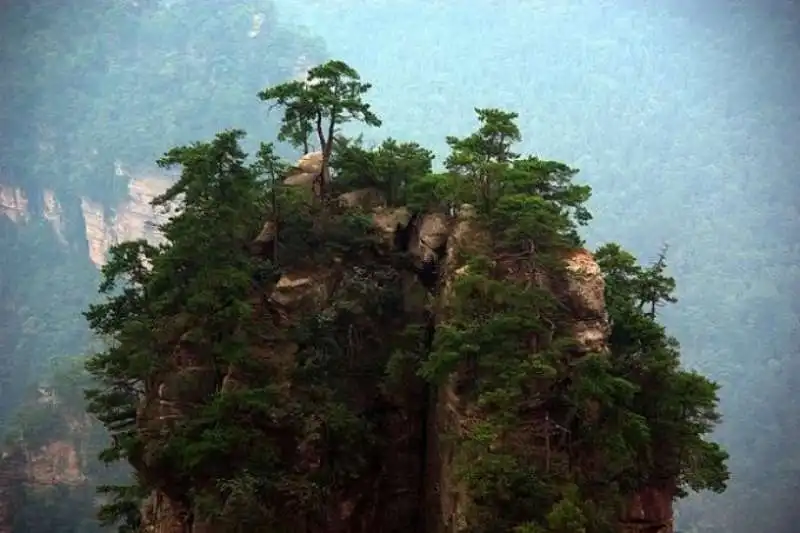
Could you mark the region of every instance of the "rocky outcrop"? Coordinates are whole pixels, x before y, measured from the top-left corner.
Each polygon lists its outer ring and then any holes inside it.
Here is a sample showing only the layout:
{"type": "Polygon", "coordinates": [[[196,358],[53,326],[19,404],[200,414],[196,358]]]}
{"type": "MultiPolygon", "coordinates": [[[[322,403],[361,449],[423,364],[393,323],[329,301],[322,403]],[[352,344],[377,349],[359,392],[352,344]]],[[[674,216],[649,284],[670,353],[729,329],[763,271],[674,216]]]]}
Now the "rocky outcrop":
{"type": "Polygon", "coordinates": [[[76,448],[75,443],[67,440],[57,440],[48,443],[34,450],[29,450],[21,445],[9,445],[0,455],[0,533],[14,533],[14,515],[22,509],[26,491],[37,491],[55,486],[78,487],[88,481],[84,473],[84,464],[79,452],[76,448]]]}
{"type": "MultiPolygon", "coordinates": [[[[482,413],[461,394],[462,371],[458,370],[435,390],[420,380],[410,379],[402,392],[375,392],[354,383],[352,401],[362,409],[385,409],[384,436],[388,444],[378,453],[376,474],[353,483],[353,491],[331,495],[324,528],[298,520],[293,530],[315,533],[348,533],[426,531],[430,533],[458,533],[466,530],[471,503],[467,489],[454,473],[454,443],[441,436],[463,433],[482,413]]],[[[266,305],[277,328],[286,328],[302,316],[329,311],[349,282],[355,279],[362,284],[400,283],[407,320],[427,320],[431,328],[447,316],[454,280],[466,273],[465,254],[488,250],[489,240],[476,223],[474,208],[464,204],[455,214],[435,213],[413,216],[407,209],[387,207],[378,191],[366,189],[341,195],[338,204],[365,210],[382,236],[385,248],[401,245],[411,258],[411,270],[372,272],[340,258],[331,265],[285,273],[267,292],[266,305]]],[[[605,286],[601,271],[589,251],[578,249],[564,255],[561,270],[545,271],[531,263],[497,258],[498,268],[505,269],[506,275],[547,287],[562,303],[568,318],[552,327],[575,340],[574,356],[606,353],[609,326],[604,297],[605,286]]],[[[143,435],[163,434],[205,395],[215,392],[214,378],[206,379],[207,363],[192,356],[191,345],[182,343],[176,350],[171,373],[164,375],[140,408],[138,422],[143,435]],[[195,384],[189,388],[176,385],[182,379],[195,384]]],[[[142,512],[147,533],[215,533],[214,525],[184,505],[181,495],[169,494],[166,488],[152,492],[142,512]]],[[[667,533],[672,514],[671,492],[652,488],[634,496],[620,514],[620,533],[667,533]]],[[[292,386],[288,372],[294,365],[299,346],[284,340],[274,340],[253,348],[255,356],[267,358],[277,379],[286,381],[286,391],[292,386]]],[[[319,154],[309,154],[300,161],[283,183],[313,190],[319,167],[319,154]]],[[[222,393],[248,387],[248,375],[233,366],[223,371],[222,393]]],[[[301,443],[297,457],[310,469],[318,460],[314,442],[301,443]]],[[[521,433],[512,437],[533,454],[542,449],[540,435],[521,433]]],[[[268,249],[275,238],[275,226],[268,221],[256,240],[258,251],[268,249]]],[[[549,418],[545,412],[532,414],[534,425],[545,426],[549,443],[549,418]]],[[[548,342],[543,334],[531,341],[534,350],[548,342]]],[[[141,469],[155,468],[145,456],[141,469]]]]}
{"type": "Polygon", "coordinates": [[[647,487],[631,498],[626,504],[622,512],[620,533],[673,533],[673,500],[674,488],[668,484],[660,486],[647,487]]]}
{"type": "MultiPolygon", "coordinates": [[[[91,509],[103,501],[103,496],[95,494],[94,490],[98,485],[109,484],[125,479],[128,472],[124,465],[96,468],[97,456],[107,443],[107,435],[99,423],[83,411],[83,405],[73,403],[76,397],[59,396],[48,383],[42,382],[38,388],[38,395],[27,400],[19,409],[20,417],[6,428],[6,439],[0,446],[0,533],[19,533],[27,531],[37,522],[39,513],[46,509],[48,519],[53,523],[90,518],[91,509]]],[[[80,394],[81,385],[80,381],[70,381],[71,392],[80,394]]]]}
{"type": "Polygon", "coordinates": [[[607,341],[610,331],[605,302],[605,283],[601,270],[591,254],[582,248],[571,252],[564,257],[564,264],[567,275],[563,277],[562,294],[565,294],[570,312],[569,328],[581,351],[586,353],[593,352],[604,352],[608,350],[607,341]]]}
{"type": "Polygon", "coordinates": [[[27,222],[30,217],[28,199],[20,187],[13,187],[0,185],[0,213],[14,222],[19,223],[27,222]]]}
{"type": "Polygon", "coordinates": [[[36,486],[57,485],[77,485],[86,481],[80,456],[73,443],[65,441],[53,441],[36,450],[25,452],[25,469],[27,482],[36,486]]]}
{"type": "MultiPolygon", "coordinates": [[[[325,533],[348,533],[424,531],[431,533],[457,533],[465,530],[471,504],[467,489],[454,475],[454,443],[441,435],[462,433],[481,413],[460,394],[461,375],[455,371],[447,382],[433,391],[420,380],[410,380],[402,392],[386,393],[377,399],[361,391],[353,394],[361,409],[385,409],[384,431],[388,444],[378,459],[379,471],[346,494],[332,495],[325,533]]],[[[355,265],[343,263],[285,273],[270,290],[266,300],[278,327],[287,327],[303,314],[329,309],[350,280],[401,284],[406,320],[422,321],[445,318],[453,280],[467,272],[462,260],[466,253],[481,251],[489,245],[474,219],[474,208],[465,204],[453,214],[433,213],[414,215],[406,208],[388,207],[379,190],[365,189],[342,194],[338,204],[369,212],[387,250],[401,243],[411,259],[411,270],[399,272],[367,272],[355,265]]],[[[563,255],[563,271],[544,272],[512,260],[497,259],[508,276],[540,284],[559,296],[568,312],[564,321],[552,327],[567,332],[576,341],[575,355],[606,352],[609,329],[602,274],[591,253],[579,248],[563,255]]],[[[153,209],[149,203],[173,182],[169,177],[150,176],[129,179],[128,195],[112,209],[83,198],[81,205],[91,260],[98,266],[103,265],[109,248],[118,242],[145,237],[155,243],[161,239],[155,226],[168,216],[153,209]]],[[[150,441],[187,415],[189,407],[215,391],[217,377],[204,361],[195,357],[188,339],[176,348],[172,372],[162,377],[138,411],[139,427],[150,441]]],[[[34,451],[4,457],[0,462],[0,531],[10,518],[11,487],[21,483],[77,485],[84,482],[78,450],[65,441],[56,441],[34,451]]],[[[143,506],[144,531],[155,533],[215,533],[213,525],[167,490],[154,490],[143,506]]],[[[672,490],[668,487],[648,487],[628,500],[620,515],[620,533],[672,533],[672,490]]],[[[283,182],[315,193],[321,162],[319,152],[303,156],[283,182]]],[[[261,357],[268,357],[276,375],[288,376],[299,347],[284,340],[256,348],[261,357]]],[[[19,189],[0,187],[0,213],[20,225],[30,221],[29,201],[19,189]]],[[[43,215],[63,242],[63,214],[55,193],[43,192],[43,215]]],[[[225,369],[220,388],[227,393],[248,386],[248,376],[236,367],[225,369]]],[[[268,221],[256,241],[256,250],[268,249],[275,237],[275,227],[268,221]]],[[[540,445],[536,435],[521,435],[531,450],[540,445]]],[[[304,460],[313,462],[313,443],[306,443],[304,460]]],[[[299,522],[297,529],[315,533],[324,531],[299,522]]],[[[150,469],[146,453],[138,469],[150,469]]],[[[534,350],[548,339],[536,338],[533,343],[534,350]]]]}
{"type": "MultiPolygon", "coordinates": [[[[30,222],[32,217],[29,198],[20,187],[5,186],[0,183],[0,217],[7,218],[16,224],[22,225],[30,222]]],[[[65,221],[62,207],[54,191],[46,188],[42,193],[41,201],[42,205],[42,211],[41,215],[50,225],[59,241],[63,244],[67,244],[65,233],[65,221]]]]}
{"type": "MultiPolygon", "coordinates": [[[[410,381],[402,395],[384,395],[379,401],[391,406],[384,426],[389,447],[382,452],[380,472],[356,491],[333,496],[326,527],[320,530],[298,521],[297,530],[353,533],[421,531],[455,533],[465,530],[470,504],[467,488],[454,476],[453,444],[441,435],[461,432],[481,413],[459,394],[459,375],[456,371],[445,384],[432,392],[422,381],[410,381]]],[[[414,273],[396,273],[392,281],[403,285],[405,311],[419,318],[433,314],[446,317],[452,282],[467,271],[462,258],[468,253],[488,249],[488,240],[475,223],[474,208],[465,204],[453,216],[436,212],[414,217],[406,208],[388,208],[377,190],[365,189],[341,195],[339,204],[362,209],[370,213],[387,249],[402,241],[412,260],[414,273]],[[438,292],[425,289],[422,272],[435,273],[438,292]]],[[[576,354],[605,352],[609,328],[605,305],[603,276],[589,251],[575,249],[563,258],[563,272],[549,273],[507,264],[508,276],[522,276],[534,283],[545,284],[559,295],[571,318],[556,326],[570,332],[576,343],[576,354]]],[[[304,314],[323,311],[332,306],[347,280],[356,277],[376,283],[376,274],[340,261],[331,266],[285,273],[269,291],[267,301],[278,327],[286,327],[304,314]]],[[[167,430],[199,396],[214,392],[214,381],[202,379],[204,362],[191,357],[191,347],[183,346],[176,353],[175,367],[140,409],[139,427],[150,436],[167,430]],[[182,394],[174,383],[181,376],[202,385],[182,394]]],[[[156,533],[214,533],[213,524],[197,519],[197,514],[161,489],[150,495],[144,509],[145,531],[156,533]]],[[[630,533],[633,522],[639,525],[671,515],[671,500],[659,500],[657,512],[652,503],[655,494],[651,491],[637,496],[623,512],[624,533],[630,533]]],[[[271,361],[276,376],[286,376],[293,365],[298,346],[282,340],[257,349],[271,361]]],[[[314,190],[319,169],[320,154],[307,154],[284,180],[285,184],[314,190]]],[[[247,387],[248,377],[234,367],[227,369],[221,388],[223,392],[247,387]]],[[[275,237],[275,226],[268,221],[256,240],[259,250],[267,249],[275,237]]],[[[375,408],[375,399],[367,396],[358,400],[364,409],[375,408]]],[[[313,445],[309,442],[305,460],[313,462],[313,445]]],[[[534,435],[526,438],[531,447],[537,446],[534,435]]]]}
{"type": "MultiPolygon", "coordinates": [[[[456,477],[454,465],[456,450],[454,439],[442,438],[446,435],[462,436],[476,418],[474,407],[464,400],[459,393],[459,383],[464,377],[462,371],[456,371],[436,390],[436,400],[430,408],[428,422],[431,432],[429,440],[431,468],[427,475],[429,485],[435,488],[436,501],[428,500],[431,512],[428,522],[431,533],[454,533],[466,530],[470,501],[467,486],[456,477]]],[[[441,263],[443,279],[441,296],[437,302],[437,320],[446,318],[454,284],[458,277],[465,275],[468,271],[462,260],[465,254],[485,252],[488,245],[486,236],[475,224],[473,206],[463,205],[455,218],[449,225],[440,215],[422,217],[415,255],[423,260],[441,263]]]]}
{"type": "Polygon", "coordinates": [[[47,189],[43,191],[43,216],[51,225],[59,241],[63,244],[67,244],[65,233],[65,223],[63,210],[53,190],[47,189]]]}

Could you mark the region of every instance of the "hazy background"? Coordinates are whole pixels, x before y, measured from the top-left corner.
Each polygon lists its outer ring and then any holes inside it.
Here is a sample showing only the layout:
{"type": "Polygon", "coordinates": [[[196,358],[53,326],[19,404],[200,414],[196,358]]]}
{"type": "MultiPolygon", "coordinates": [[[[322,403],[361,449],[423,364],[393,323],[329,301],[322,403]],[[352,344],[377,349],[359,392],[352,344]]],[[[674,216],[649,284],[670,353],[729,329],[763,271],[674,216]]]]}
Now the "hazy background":
{"type": "MultiPolygon", "coordinates": [[[[698,533],[795,533],[800,514],[796,501],[800,488],[798,345],[800,306],[794,296],[800,280],[798,189],[800,110],[800,11],[787,0],[556,1],[492,0],[294,0],[239,2],[218,0],[121,2],[90,0],[80,9],[43,1],[0,4],[0,59],[6,79],[0,83],[0,178],[35,191],[45,186],[59,189],[68,214],[81,194],[111,201],[123,187],[113,179],[113,160],[144,167],[174,143],[209,137],[226,126],[243,127],[258,139],[271,138],[275,125],[254,95],[261,87],[289,78],[304,63],[334,57],[347,61],[375,86],[370,98],[385,127],[365,132],[367,139],[395,138],[418,141],[442,154],[445,135],[461,135],[474,128],[472,107],[500,107],[519,112],[525,150],[581,168],[580,178],[593,186],[594,223],[588,235],[592,245],[614,239],[649,261],[666,242],[671,273],[677,278],[679,303],[665,312],[666,323],[682,343],[685,362],[720,382],[724,422],[717,435],[728,447],[733,478],[726,495],[697,495],[680,506],[680,530],[698,533]],[[249,35],[256,12],[265,20],[255,38],[249,35]]],[[[30,362],[81,352],[86,329],[73,316],[92,295],[94,274],[85,257],[78,223],[73,223],[71,261],[56,253],[43,230],[36,235],[0,224],[0,295],[19,303],[0,316],[0,370],[26,368],[26,381],[37,380],[42,366],[30,362]],[[55,306],[52,297],[66,286],[71,298],[55,306]]],[[[21,400],[19,386],[0,388],[0,413],[13,410],[21,400]]]]}

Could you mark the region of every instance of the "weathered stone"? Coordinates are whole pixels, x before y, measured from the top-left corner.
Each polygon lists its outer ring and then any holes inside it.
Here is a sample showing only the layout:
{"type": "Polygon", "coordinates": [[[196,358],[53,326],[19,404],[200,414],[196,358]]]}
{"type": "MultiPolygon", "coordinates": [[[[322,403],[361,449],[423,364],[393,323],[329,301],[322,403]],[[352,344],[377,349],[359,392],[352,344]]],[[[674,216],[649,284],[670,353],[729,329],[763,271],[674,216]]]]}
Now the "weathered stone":
{"type": "Polygon", "coordinates": [[[322,169],[322,164],[323,156],[322,152],[316,151],[318,152],[311,152],[302,156],[298,161],[296,166],[303,172],[313,174],[319,174],[322,169]]]}
{"type": "Polygon", "coordinates": [[[406,229],[411,220],[413,214],[405,207],[394,208],[378,207],[373,210],[373,223],[385,236],[393,238],[398,229],[406,229]]]}
{"type": "Polygon", "coordinates": [[[56,441],[47,444],[34,452],[29,452],[26,459],[27,471],[27,478],[30,482],[40,485],[54,485],[59,484],[76,485],[86,480],[82,470],[82,465],[74,445],[64,441],[56,441]]]}
{"type": "Polygon", "coordinates": [[[463,275],[468,271],[463,261],[467,255],[474,254],[489,253],[488,235],[476,225],[474,208],[468,204],[464,204],[460,208],[452,225],[452,230],[446,240],[446,251],[444,259],[444,296],[446,300],[451,294],[453,281],[459,276],[463,275]]]}
{"type": "Polygon", "coordinates": [[[170,214],[151,205],[152,200],[166,191],[173,182],[167,176],[147,175],[139,177],[129,177],[128,196],[110,211],[104,206],[87,198],[81,199],[81,207],[85,223],[90,259],[98,266],[105,264],[108,251],[111,247],[121,242],[143,238],[154,244],[164,241],[157,226],[166,222],[170,214]]]}
{"type": "Polygon", "coordinates": [[[305,171],[287,176],[283,181],[284,185],[308,188],[311,189],[317,180],[318,174],[306,173],[305,171]]]}
{"type": "MultiPolygon", "coordinates": [[[[318,527],[298,517],[294,529],[317,533],[351,533],[425,531],[432,533],[459,533],[468,529],[471,503],[467,485],[455,475],[456,441],[448,437],[466,434],[481,417],[480,409],[461,395],[471,376],[466,368],[460,368],[433,391],[416,375],[402,391],[372,390],[374,384],[355,382],[348,399],[361,409],[382,413],[381,426],[386,443],[374,460],[379,467],[373,475],[354,481],[323,502],[325,525],[318,527]]],[[[379,191],[369,188],[340,195],[340,205],[366,210],[387,243],[394,243],[399,230],[408,241],[408,250],[419,264],[437,263],[443,291],[430,291],[413,268],[399,273],[403,305],[398,323],[423,323],[433,311],[438,322],[447,319],[454,280],[468,272],[464,261],[472,254],[491,253],[489,235],[478,223],[474,206],[463,204],[454,217],[435,212],[414,217],[407,208],[389,208],[379,191]]],[[[536,262],[519,262],[512,278],[554,291],[570,311],[571,318],[557,327],[558,333],[572,335],[580,352],[607,352],[608,326],[602,273],[589,251],[578,249],[563,256],[564,270],[555,274],[527,267],[536,262]]],[[[388,283],[374,268],[348,266],[340,261],[335,267],[286,272],[270,290],[266,302],[274,328],[285,328],[311,313],[328,313],[337,294],[346,293],[355,278],[358,286],[374,292],[376,286],[388,283]]],[[[187,338],[174,357],[180,370],[162,381],[157,395],[139,411],[139,428],[145,432],[162,432],[183,415],[186,402],[199,401],[218,385],[225,394],[248,387],[254,378],[231,366],[219,384],[193,353],[187,338]]],[[[164,494],[156,490],[145,508],[145,531],[156,533],[216,533],[215,527],[182,508],[164,494]]],[[[292,394],[299,345],[275,338],[253,348],[251,356],[268,363],[271,378],[286,395],[292,394]]],[[[633,533],[635,523],[667,528],[671,518],[671,500],[656,490],[635,495],[621,515],[621,533],[633,533]]],[[[297,469],[311,471],[322,466],[325,455],[321,424],[307,439],[291,445],[297,452],[297,469]]],[[[284,183],[312,189],[321,169],[321,153],[305,155],[284,183]]],[[[502,438],[502,442],[527,451],[537,461],[538,434],[523,429],[502,438]]],[[[255,242],[269,244],[275,237],[275,226],[267,222],[255,242]]],[[[534,412],[525,427],[542,426],[545,414],[534,412]]],[[[358,352],[358,324],[352,324],[352,351],[358,352]]],[[[357,317],[366,314],[356,301],[348,308],[357,317]]],[[[365,354],[354,353],[340,363],[350,365],[365,354]]],[[[498,259],[496,267],[506,266],[498,259]]],[[[670,529],[651,529],[663,533],[670,529]]]]}
{"type": "Polygon", "coordinates": [[[335,272],[327,270],[304,273],[290,273],[281,277],[276,284],[270,297],[270,301],[286,309],[314,308],[319,309],[329,301],[337,277],[335,272]]]}
{"type": "Polygon", "coordinates": [[[598,319],[596,320],[585,320],[575,321],[570,325],[571,333],[577,343],[579,351],[583,353],[587,353],[591,352],[600,353],[607,351],[607,345],[609,330],[608,323],[604,320],[598,319]]]}
{"type": "Polygon", "coordinates": [[[564,262],[567,272],[567,291],[573,314],[577,318],[591,318],[606,319],[605,292],[605,281],[599,266],[590,252],[584,249],[578,249],[573,251],[565,257],[564,262]]]}
{"type": "Polygon", "coordinates": [[[16,223],[21,223],[26,222],[30,219],[29,202],[27,197],[21,187],[11,187],[0,184],[0,213],[16,223]]]}
{"type": "MultiPolygon", "coordinates": [[[[436,469],[429,481],[435,487],[436,495],[434,514],[429,520],[436,533],[459,533],[466,530],[470,503],[468,488],[456,475],[454,462],[456,454],[456,443],[447,435],[462,435],[467,426],[468,408],[456,392],[463,373],[460,368],[439,388],[437,401],[432,409],[434,435],[428,455],[436,458],[436,469]]],[[[444,261],[444,287],[437,305],[438,319],[446,320],[454,281],[467,273],[467,268],[464,264],[466,256],[471,253],[488,252],[488,235],[476,224],[473,207],[466,204],[459,209],[453,224],[447,224],[452,231],[440,241],[432,241],[446,246],[444,261]]]]}
{"type": "Polygon", "coordinates": [[[446,244],[450,232],[449,221],[448,217],[444,214],[440,213],[430,213],[420,217],[416,230],[415,238],[411,240],[409,248],[410,253],[420,261],[423,262],[435,263],[440,259],[439,255],[446,244]]]}
{"type": "Polygon", "coordinates": [[[384,206],[386,202],[384,195],[377,189],[370,187],[368,188],[360,189],[343,194],[338,197],[340,204],[346,207],[353,208],[358,208],[369,211],[384,206]]]}
{"type": "Polygon", "coordinates": [[[275,223],[272,220],[265,222],[258,236],[256,237],[255,242],[261,244],[266,244],[272,242],[277,235],[277,228],[275,223]]]}
{"type": "Polygon", "coordinates": [[[289,171],[288,176],[284,178],[283,183],[284,185],[313,190],[316,195],[319,191],[319,178],[322,168],[322,152],[312,152],[301,157],[296,166],[289,171]]]}
{"type": "Polygon", "coordinates": [[[193,529],[190,524],[187,524],[187,519],[189,515],[188,511],[179,504],[170,499],[167,495],[158,490],[154,490],[146,500],[142,509],[142,529],[143,533],[194,533],[193,529]]]}

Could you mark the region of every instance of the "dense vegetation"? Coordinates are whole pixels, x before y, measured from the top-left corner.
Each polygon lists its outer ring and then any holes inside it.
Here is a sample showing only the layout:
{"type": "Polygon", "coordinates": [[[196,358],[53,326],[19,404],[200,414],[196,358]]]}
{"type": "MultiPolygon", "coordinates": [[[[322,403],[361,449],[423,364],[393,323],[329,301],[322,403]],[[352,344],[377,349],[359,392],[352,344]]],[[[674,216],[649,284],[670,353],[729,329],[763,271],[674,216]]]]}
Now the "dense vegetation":
{"type": "MultiPolygon", "coordinates": [[[[101,202],[110,213],[126,192],[127,180],[118,173],[145,172],[164,147],[211,134],[234,123],[265,136],[275,133],[278,122],[267,113],[255,114],[258,103],[249,97],[265,84],[290,79],[323,53],[320,41],[303,36],[280,20],[271,1],[258,1],[230,9],[216,2],[156,1],[86,1],[77,6],[44,0],[4,5],[0,33],[0,65],[5,73],[0,82],[0,187],[20,186],[29,198],[28,222],[13,222],[0,214],[0,377],[0,435],[14,434],[17,412],[31,409],[26,392],[51,376],[48,366],[52,359],[85,352],[91,336],[81,312],[93,299],[99,273],[88,257],[81,198],[101,202]],[[60,205],[62,236],[42,217],[44,189],[53,190],[60,205]]],[[[52,499],[71,513],[41,512],[41,506],[29,498],[24,506],[25,522],[19,531],[85,531],[92,519],[93,487],[86,492],[52,499]],[[58,529],[43,518],[58,515],[58,529]]],[[[89,453],[84,467],[95,473],[100,466],[89,453]]],[[[29,427],[39,417],[29,412],[29,427]]],[[[49,436],[56,441],[63,436],[56,432],[49,436]]],[[[82,402],[69,407],[82,411],[82,402]]]]}
{"type": "Polygon", "coordinates": [[[62,243],[48,221],[34,218],[26,225],[18,225],[4,217],[0,217],[0,240],[5,248],[0,258],[0,434],[17,411],[28,387],[46,374],[49,361],[66,353],[78,353],[85,349],[90,334],[78,312],[92,301],[91,289],[98,283],[98,274],[89,261],[85,246],[67,247],[62,243]],[[29,263],[33,257],[37,261],[38,267],[32,270],[29,263]]]}
{"type": "Polygon", "coordinates": [[[794,532],[800,513],[793,500],[799,474],[794,375],[798,373],[798,329],[800,310],[790,288],[800,285],[800,260],[797,169],[800,161],[794,134],[800,127],[800,101],[794,96],[800,80],[799,12],[793,2],[732,0],[645,2],[571,0],[562,2],[505,2],[474,0],[468,10],[446,1],[286,0],[280,4],[325,38],[331,54],[358,66],[361,73],[375,83],[374,103],[386,125],[380,134],[412,138],[443,156],[446,152],[445,134],[470,130],[471,115],[452,111],[477,106],[519,109],[524,151],[537,151],[582,168],[579,179],[595,189],[588,205],[596,217],[584,235],[591,245],[615,239],[646,262],[656,257],[660,243],[669,242],[670,272],[678,281],[679,304],[663,309],[662,321],[681,342],[684,363],[719,382],[723,420],[714,435],[731,452],[732,483],[724,495],[704,494],[681,502],[679,528],[690,533],[794,532]]]}
{"type": "Polygon", "coordinates": [[[314,139],[323,150],[323,168],[317,178],[317,200],[276,180],[285,166],[266,142],[251,162],[239,144],[245,133],[230,129],[209,140],[169,150],[158,164],[181,167],[181,179],[154,203],[179,206],[181,211],[161,228],[168,243],[156,246],[138,240],[114,247],[100,288],[106,299],[86,312],[93,331],[109,342],[86,365],[100,385],[89,391],[90,409],[112,433],[112,446],[103,453],[106,461],[127,460],[138,470],[137,487],[119,487],[105,518],[135,529],[139,523],[128,496],[157,488],[237,531],[255,531],[267,525],[287,529],[300,516],[309,524],[324,522],[327,498],[348,490],[374,466],[369,458],[382,443],[379,414],[359,409],[352,397],[358,383],[376,391],[411,385],[398,380],[397,364],[436,387],[466,365],[474,370],[459,392],[479,406],[479,420],[457,445],[457,475],[466,481],[473,500],[472,532],[612,532],[620,498],[648,485],[673,483],[677,497],[689,490],[723,490],[727,479],[725,451],[705,439],[718,419],[716,385],[697,373],[681,369],[677,344],[658,322],[657,308],[673,300],[674,281],[665,273],[665,257],[646,267],[614,243],[601,247],[595,255],[604,269],[611,325],[610,350],[578,357],[569,333],[553,326],[566,318],[555,294],[503,269],[511,264],[558,270],[562,255],[582,245],[578,230],[592,219],[585,206],[591,190],[571,181],[577,171],[561,163],[512,152],[520,137],[515,114],[497,109],[476,109],[480,128],[468,137],[446,139],[451,151],[442,173],[431,172],[431,154],[419,145],[388,140],[373,150],[335,135],[340,125],[355,118],[373,126],[381,123],[363,99],[369,88],[349,65],[334,60],[311,70],[306,83],[290,82],[262,91],[262,100],[277,99],[284,112],[282,136],[300,147],[314,139]],[[398,323],[403,301],[392,282],[404,266],[403,253],[380,254],[381,243],[364,212],[336,202],[334,194],[366,186],[380,189],[392,205],[447,212],[467,202],[474,206],[480,231],[489,237],[467,257],[468,274],[454,281],[451,294],[439,310],[433,340],[421,343],[419,323],[398,323]],[[343,262],[357,272],[325,313],[311,313],[288,329],[281,329],[261,296],[285,272],[300,268],[323,269],[343,262]],[[136,431],[137,407],[151,402],[159,379],[187,368],[176,363],[176,350],[192,360],[191,403],[178,407],[180,418],[156,434],[136,431]],[[540,446],[517,446],[512,436],[544,410],[554,425],[569,434],[569,443],[544,456],[540,446]],[[264,338],[290,340],[300,348],[287,370],[264,348],[264,338]],[[271,254],[254,254],[252,242],[267,220],[278,230],[271,254]],[[297,452],[308,447],[325,452],[323,468],[311,468],[297,452]],[[531,334],[540,339],[539,349],[531,356],[531,334]],[[366,351],[352,353],[354,334],[366,351]],[[244,387],[231,386],[234,374],[244,387]]]}
{"type": "MultiPolygon", "coordinates": [[[[732,484],[724,496],[704,494],[681,504],[680,529],[689,533],[793,532],[799,515],[794,500],[797,476],[796,371],[798,306],[791,292],[799,277],[794,170],[800,163],[794,140],[797,122],[796,19],[791,3],[715,2],[628,3],[604,2],[510,2],[475,0],[467,10],[446,1],[376,2],[281,0],[279,10],[325,38],[325,45],[376,83],[373,101],[387,125],[379,134],[414,139],[441,155],[446,151],[445,133],[469,131],[472,115],[460,112],[474,104],[521,110],[522,151],[537,150],[581,167],[580,177],[595,188],[588,204],[596,217],[584,233],[591,244],[613,238],[647,260],[663,240],[669,241],[670,273],[678,279],[679,305],[665,307],[660,318],[681,341],[684,363],[719,381],[724,422],[714,434],[731,453],[732,484]]],[[[250,96],[263,85],[290,76],[300,53],[317,60],[320,45],[280,26],[268,1],[223,8],[216,2],[155,1],[81,2],[79,10],[67,3],[39,0],[4,5],[0,36],[0,155],[0,181],[19,183],[35,193],[42,187],[60,188],[70,243],[78,249],[67,256],[47,225],[20,227],[1,219],[0,290],[0,366],[4,374],[0,399],[5,424],[28,382],[38,379],[45,359],[84,351],[86,333],[76,310],[84,308],[97,278],[82,248],[82,223],[73,192],[101,199],[121,193],[111,165],[117,154],[125,167],[152,160],[164,147],[206,137],[234,123],[260,139],[275,133],[250,96]],[[257,11],[266,14],[258,37],[245,40],[257,11]]]]}

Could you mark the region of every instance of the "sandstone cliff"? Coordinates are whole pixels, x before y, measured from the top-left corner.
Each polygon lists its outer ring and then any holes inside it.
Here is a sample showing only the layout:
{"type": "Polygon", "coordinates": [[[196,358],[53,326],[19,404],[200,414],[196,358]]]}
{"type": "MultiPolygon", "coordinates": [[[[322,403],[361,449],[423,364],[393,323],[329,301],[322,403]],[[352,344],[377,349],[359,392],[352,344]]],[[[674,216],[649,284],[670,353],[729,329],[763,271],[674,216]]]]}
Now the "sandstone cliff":
{"type": "MultiPolygon", "coordinates": [[[[317,533],[349,533],[426,531],[430,533],[459,533],[467,530],[471,501],[466,487],[454,475],[455,449],[446,435],[460,434],[482,419],[481,408],[462,394],[462,382],[470,379],[468,368],[453,371],[446,383],[436,389],[414,376],[408,378],[402,391],[372,391],[362,383],[352,383],[354,400],[361,409],[385,412],[381,424],[387,444],[377,454],[373,476],[353,482],[348,490],[328,497],[324,525],[308,523],[298,516],[293,530],[317,533]]],[[[404,315],[390,320],[396,329],[410,322],[425,322],[434,333],[438,322],[448,317],[453,280],[467,272],[463,254],[486,247],[486,238],[474,223],[473,209],[465,204],[455,214],[432,213],[414,216],[404,208],[387,208],[376,191],[364,189],[340,196],[341,203],[365,208],[384,237],[387,249],[399,246],[409,253],[413,264],[407,268],[378,268],[370,273],[356,263],[340,260],[332,265],[285,273],[269,291],[265,302],[259,304],[278,328],[288,327],[305,314],[332,309],[340,295],[355,280],[364,285],[397,284],[402,288],[404,315]]],[[[498,267],[508,275],[546,288],[556,294],[570,317],[552,329],[568,333],[577,341],[573,356],[605,351],[609,329],[604,300],[604,279],[590,252],[577,248],[563,257],[563,270],[545,271],[509,258],[497,258],[498,267]]],[[[203,378],[211,370],[192,352],[190,342],[177,347],[171,371],[162,375],[138,410],[138,429],[150,441],[186,416],[197,399],[214,392],[214,380],[203,378]],[[181,386],[190,380],[192,387],[181,386]]],[[[144,530],[150,533],[212,533],[217,530],[213,518],[205,518],[200,510],[187,507],[181,490],[166,484],[151,493],[143,509],[144,530]]],[[[620,512],[620,532],[671,533],[672,491],[653,486],[635,497],[620,512]]],[[[529,426],[545,430],[523,431],[509,437],[535,461],[557,461],[564,452],[552,437],[547,412],[533,410],[529,426]]],[[[298,350],[297,344],[267,340],[263,346],[254,347],[254,355],[268,359],[276,376],[288,376],[298,350]]],[[[302,159],[284,183],[310,189],[319,166],[317,153],[302,159]]],[[[248,387],[249,375],[233,365],[225,370],[221,388],[222,393],[248,387]]],[[[301,445],[296,459],[313,470],[325,453],[310,442],[301,445]]],[[[257,253],[269,253],[276,229],[268,222],[256,242],[257,253]]],[[[136,468],[147,477],[163,475],[163,465],[155,464],[145,452],[136,468]]],[[[548,342],[546,335],[536,335],[531,347],[536,350],[548,342]]],[[[364,361],[349,361],[348,365],[361,365],[364,361]]]]}
{"type": "Polygon", "coordinates": [[[107,252],[113,246],[121,242],[143,238],[155,243],[161,240],[155,226],[165,220],[166,215],[155,210],[150,204],[153,199],[164,192],[172,184],[168,178],[157,176],[143,176],[129,179],[127,197],[110,210],[103,205],[85,198],[81,199],[81,208],[84,219],[90,258],[95,265],[102,266],[105,262],[107,252]]]}
{"type": "MultiPolygon", "coordinates": [[[[17,440],[7,442],[0,456],[0,533],[14,533],[25,530],[25,525],[19,524],[19,515],[32,513],[34,499],[47,499],[46,492],[51,489],[68,489],[62,496],[92,483],[87,474],[89,463],[94,461],[97,450],[90,448],[89,442],[92,425],[88,415],[57,410],[58,417],[63,418],[63,425],[57,428],[47,425],[48,434],[44,440],[28,434],[26,430],[19,428],[21,434],[17,440]]],[[[57,405],[41,403],[25,407],[29,415],[31,410],[57,409],[57,405]]],[[[35,434],[44,428],[31,428],[35,434]]]]}
{"type": "MultiPolygon", "coordinates": [[[[128,180],[127,194],[115,206],[108,206],[85,197],[80,199],[81,211],[90,260],[99,268],[105,263],[107,253],[111,246],[123,241],[144,238],[156,243],[159,238],[155,226],[164,221],[166,215],[155,210],[150,204],[153,198],[163,193],[174,181],[168,176],[149,172],[133,175],[123,174],[123,178],[128,180]]],[[[21,188],[0,185],[0,214],[17,224],[22,225],[29,223],[34,215],[31,211],[29,199],[21,188]]],[[[47,220],[62,243],[66,244],[64,213],[59,199],[54,191],[47,189],[41,192],[42,217],[47,220]]]]}

